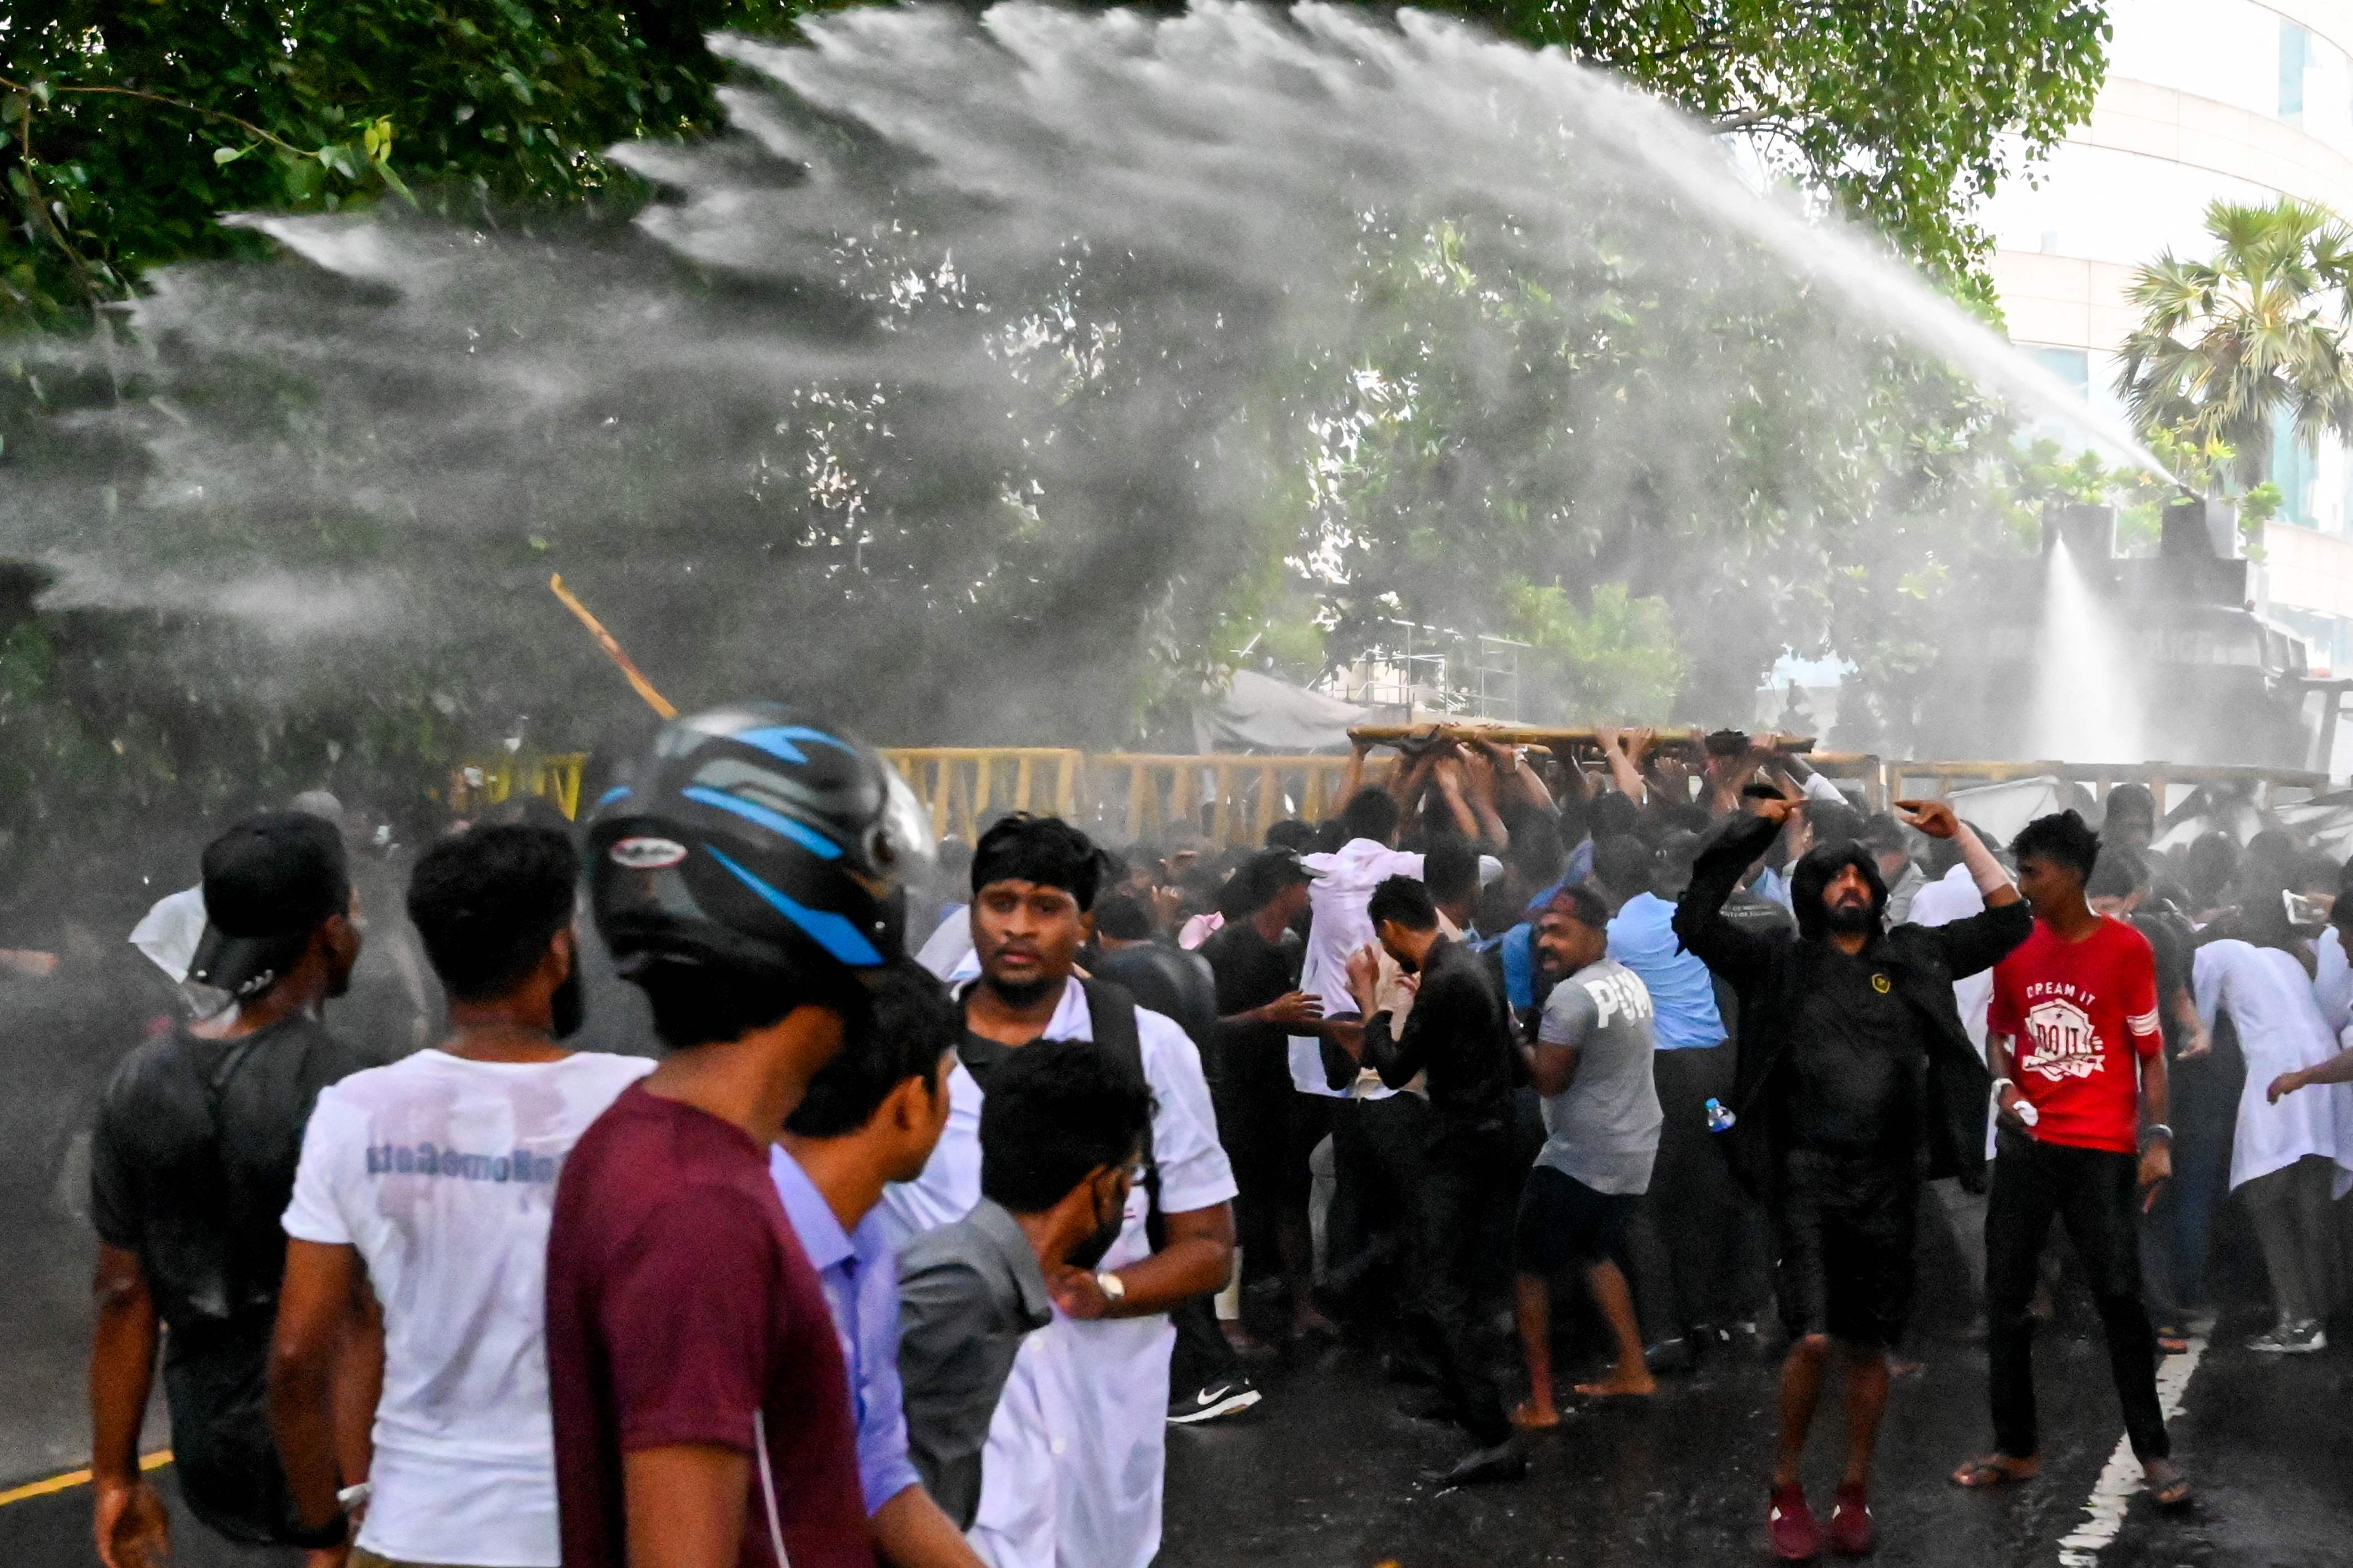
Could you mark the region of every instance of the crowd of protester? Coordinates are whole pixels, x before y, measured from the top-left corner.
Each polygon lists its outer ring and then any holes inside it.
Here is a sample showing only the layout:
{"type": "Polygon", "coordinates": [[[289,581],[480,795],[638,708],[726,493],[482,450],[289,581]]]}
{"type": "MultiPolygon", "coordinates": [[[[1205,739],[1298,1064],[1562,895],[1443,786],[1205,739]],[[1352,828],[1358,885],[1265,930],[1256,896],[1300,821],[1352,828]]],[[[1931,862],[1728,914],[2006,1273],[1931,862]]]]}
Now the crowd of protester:
{"type": "Polygon", "coordinates": [[[99,1309],[90,1363],[97,1543],[107,1568],[161,1565],[171,1525],[138,1460],[140,1425],[160,1362],[180,1492],[197,1523],[261,1563],[706,1568],[739,1563],[1143,1568],[1159,1549],[1167,1431],[1315,1394],[1319,1345],[1345,1342],[1377,1359],[1406,1412],[1465,1434],[1443,1485],[1511,1483],[1572,1401],[1645,1401],[1710,1357],[1783,1356],[1768,1536],[1784,1560],[1871,1551],[1870,1463],[1887,1389],[1945,1336],[1987,1342],[1991,1448],[1954,1472],[1965,1487],[2023,1480],[2038,1464],[2031,1340],[2053,1315],[2097,1317],[2130,1441],[2161,1504],[2190,1494],[2168,1447],[2154,1374],[2252,1288],[2271,1311],[2253,1351],[2316,1352],[2346,1293],[2353,1158],[2353,896],[2334,862],[2282,828],[2192,837],[2138,784],[2031,822],[2005,847],[1934,800],[1869,811],[1778,738],[1717,733],[1689,763],[1646,731],[1600,731],[1598,757],[1436,740],[1407,747],[1376,784],[1359,747],[1331,821],[1282,820],[1245,850],[1185,834],[1106,849],[1073,823],[1013,814],[944,846],[890,765],[817,719],[750,704],[681,720],[604,795],[584,831],[521,804],[440,837],[391,895],[359,888],[347,828],[316,801],[245,820],[205,850],[200,886],[141,930],[194,1005],[127,1056],[104,1094],[91,1146],[99,1309]],[[345,1030],[336,1000],[388,945],[420,997],[414,1028],[345,1030]],[[1816,1402],[1836,1375],[1848,1448],[1827,1528],[1798,1479],[1816,1402]]]}

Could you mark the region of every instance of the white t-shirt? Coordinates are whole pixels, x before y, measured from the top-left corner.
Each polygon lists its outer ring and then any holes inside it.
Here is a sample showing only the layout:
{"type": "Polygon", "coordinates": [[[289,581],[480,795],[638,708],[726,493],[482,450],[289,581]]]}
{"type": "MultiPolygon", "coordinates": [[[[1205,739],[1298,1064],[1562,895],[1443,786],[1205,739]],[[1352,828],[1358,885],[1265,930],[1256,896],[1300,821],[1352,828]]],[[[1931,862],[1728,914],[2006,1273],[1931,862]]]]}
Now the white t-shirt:
{"type": "MultiPolygon", "coordinates": [[[[1052,1323],[1025,1339],[1002,1394],[985,1449],[982,1498],[969,1541],[993,1568],[1145,1568],[1159,1548],[1172,1328],[1166,1315],[1077,1322],[1057,1312],[1052,1323]]],[[[1152,1095],[1152,1147],[1165,1213],[1183,1213],[1227,1203],[1237,1194],[1196,1047],[1174,1020],[1136,1008],[1140,1051],[1152,1095]]],[[[960,1063],[950,1073],[950,1117],[930,1161],[915,1181],[888,1187],[882,1201],[896,1239],[962,1218],[979,1198],[981,1088],[960,1063]]],[[[1123,1230],[1099,1267],[1114,1269],[1149,1255],[1146,1194],[1140,1185],[1130,1194],[1123,1230]]],[[[1092,1025],[1082,987],[1072,981],[1040,1038],[1092,1039],[1092,1025]]]]}
{"type": "MultiPolygon", "coordinates": [[[[1311,919],[1300,988],[1321,998],[1326,1016],[1355,1013],[1359,1009],[1348,987],[1346,966],[1350,955],[1376,939],[1366,912],[1373,889],[1388,876],[1424,877],[1424,856],[1395,850],[1369,838],[1350,839],[1339,851],[1303,856],[1304,864],[1324,875],[1309,885],[1311,919]]],[[[1289,1062],[1295,1089],[1331,1098],[1347,1098],[1349,1091],[1329,1088],[1317,1037],[1289,1037],[1289,1062]]],[[[1358,1076],[1357,1098],[1384,1099],[1389,1092],[1368,1069],[1358,1076]]]]}
{"type": "Polygon", "coordinates": [[[554,1195],[563,1161],[585,1130],[652,1060],[586,1051],[547,1063],[479,1063],[427,1048],[392,1065],[359,1072],[322,1091],[308,1124],[284,1230],[294,1239],[355,1247],[384,1311],[385,1371],[374,1426],[373,1493],[357,1544],[386,1559],[489,1568],[553,1568],[561,1562],[543,1337],[545,1256],[554,1195]]]}
{"type": "MultiPolygon", "coordinates": [[[[2211,1031],[2219,1011],[2230,1014],[2245,1060],[2245,1077],[2236,1120],[2229,1183],[2232,1189],[2313,1154],[2332,1158],[2342,1167],[2353,1163],[2353,1085],[2317,1085],[2269,1103],[2267,1089],[2279,1074],[2316,1065],[2336,1054],[2336,1044],[2302,966],[2287,952],[2229,938],[2197,947],[2193,958],[2193,992],[2200,1023],[2211,1031]]],[[[2338,1191],[2347,1185],[2340,1169],[2338,1191]]]]}

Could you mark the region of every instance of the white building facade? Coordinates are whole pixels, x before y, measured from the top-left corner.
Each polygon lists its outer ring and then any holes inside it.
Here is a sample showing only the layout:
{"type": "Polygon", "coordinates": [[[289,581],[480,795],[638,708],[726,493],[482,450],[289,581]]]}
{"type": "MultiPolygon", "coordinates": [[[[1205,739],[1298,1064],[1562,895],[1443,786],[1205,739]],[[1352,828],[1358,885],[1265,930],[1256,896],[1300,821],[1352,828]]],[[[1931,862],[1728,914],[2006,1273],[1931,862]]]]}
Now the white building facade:
{"type": "MultiPolygon", "coordinates": [[[[1998,192],[1982,215],[1998,246],[1991,270],[2012,339],[2095,404],[2116,405],[2116,353],[2136,320],[2125,295],[2133,269],[2166,252],[2203,258],[2215,247],[2201,221],[2212,200],[2268,201],[2284,195],[2320,202],[2353,221],[2353,0],[2111,0],[2110,68],[2091,115],[2037,170],[2035,185],[2019,182],[1998,192]]],[[[2267,612],[2310,639],[2314,665],[2353,675],[2353,458],[2337,441],[2302,450],[2284,434],[2274,443],[2273,472],[2284,501],[2265,539],[2267,612]]]]}

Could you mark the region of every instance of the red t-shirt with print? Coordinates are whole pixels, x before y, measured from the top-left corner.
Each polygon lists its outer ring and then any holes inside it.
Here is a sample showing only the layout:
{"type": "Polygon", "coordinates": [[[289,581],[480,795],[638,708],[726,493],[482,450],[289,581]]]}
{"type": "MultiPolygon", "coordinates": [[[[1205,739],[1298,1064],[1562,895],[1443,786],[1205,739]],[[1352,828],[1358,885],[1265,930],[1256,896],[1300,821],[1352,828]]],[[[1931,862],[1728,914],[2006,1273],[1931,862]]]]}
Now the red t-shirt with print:
{"type": "Polygon", "coordinates": [[[2033,1136],[2043,1142],[2131,1153],[2138,1149],[2138,1058],[2155,1055],[2162,1047],[2154,953],[2149,942],[2129,924],[2104,916],[2093,934],[2076,942],[2063,941],[2039,919],[2029,939],[1995,966],[1988,1033],[2011,1038],[2011,1073],[2021,1095],[2038,1113],[2033,1136]]]}

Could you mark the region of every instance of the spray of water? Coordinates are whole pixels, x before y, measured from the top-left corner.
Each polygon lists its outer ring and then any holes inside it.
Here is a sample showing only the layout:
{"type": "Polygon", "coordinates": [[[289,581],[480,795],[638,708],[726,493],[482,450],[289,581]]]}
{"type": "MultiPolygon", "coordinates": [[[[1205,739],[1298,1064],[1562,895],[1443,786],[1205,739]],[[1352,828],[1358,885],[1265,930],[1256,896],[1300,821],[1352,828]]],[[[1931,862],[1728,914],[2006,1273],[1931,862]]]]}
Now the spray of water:
{"type": "Polygon", "coordinates": [[[663,195],[629,233],[443,226],[386,216],[262,222],[301,264],[167,273],[135,310],[136,343],[53,368],[50,453],[11,441],[18,481],[0,492],[0,551],[62,573],[52,605],[148,603],[264,628],[270,647],[217,662],[244,679],[371,686],[388,660],[471,710],[508,715],[602,703],[611,681],[542,586],[561,569],[683,702],[747,689],[859,691],[876,730],[934,740],[1100,735],[1134,711],[1140,676],[1240,647],[1228,617],[1264,607],[1284,559],[1323,586],[1327,620],[1394,613],[1348,597],[1354,576],[1428,584],[1426,610],[1479,624],[1482,605],[1442,594],[1521,570],[1572,587],[1621,581],[1673,605],[1695,705],[1737,711],[1782,646],[1819,647],[1830,630],[1829,566],[1860,518],[1909,517],[1926,563],[1977,547],[1872,463],[1871,431],[1952,409],[1957,375],[2137,460],[2074,400],[1868,242],[1746,185],[1717,139],[1606,76],[1426,14],[1204,4],[1176,18],[1006,3],[989,10],[862,7],[808,21],[809,47],[718,39],[743,69],[724,141],[619,150],[663,195]],[[1479,557],[1448,562],[1424,541],[1443,516],[1479,557]],[[286,615],[294,604],[366,605],[366,616],[286,615]]]}
{"type": "Polygon", "coordinates": [[[2120,623],[2110,605],[2095,596],[2064,540],[2059,540],[2048,556],[2042,621],[2037,635],[2037,684],[2032,693],[2028,750],[2034,758],[2082,763],[2138,763],[2147,752],[2137,715],[2144,705],[2120,623]]]}

